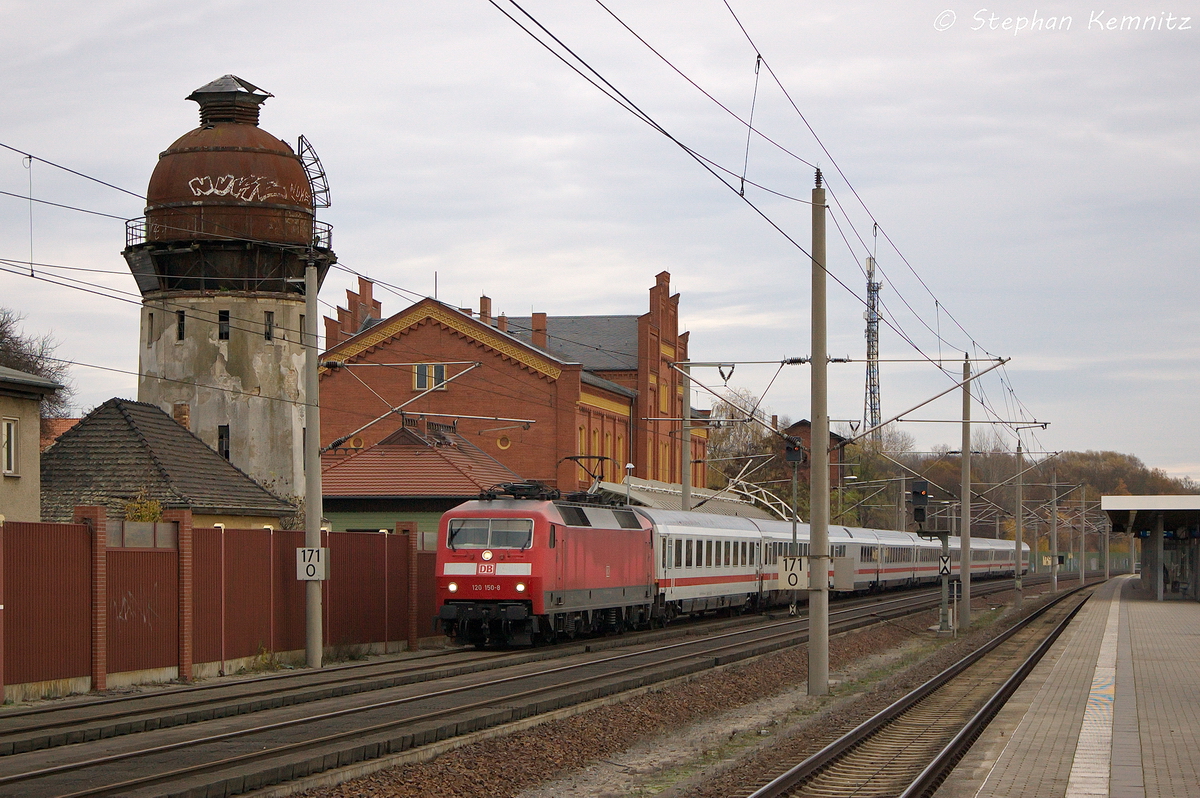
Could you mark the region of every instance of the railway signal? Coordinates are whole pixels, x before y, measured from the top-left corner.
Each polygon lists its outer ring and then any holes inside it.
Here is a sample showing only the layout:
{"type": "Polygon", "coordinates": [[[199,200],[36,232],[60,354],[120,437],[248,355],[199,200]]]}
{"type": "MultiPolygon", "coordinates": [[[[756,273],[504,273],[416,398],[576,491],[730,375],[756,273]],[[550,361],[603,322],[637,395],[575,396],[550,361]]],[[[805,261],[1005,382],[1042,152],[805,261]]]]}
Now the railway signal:
{"type": "Polygon", "coordinates": [[[929,486],[927,481],[923,480],[914,480],[911,494],[911,502],[913,506],[913,519],[916,524],[925,524],[927,517],[927,506],[929,499],[929,486]]]}

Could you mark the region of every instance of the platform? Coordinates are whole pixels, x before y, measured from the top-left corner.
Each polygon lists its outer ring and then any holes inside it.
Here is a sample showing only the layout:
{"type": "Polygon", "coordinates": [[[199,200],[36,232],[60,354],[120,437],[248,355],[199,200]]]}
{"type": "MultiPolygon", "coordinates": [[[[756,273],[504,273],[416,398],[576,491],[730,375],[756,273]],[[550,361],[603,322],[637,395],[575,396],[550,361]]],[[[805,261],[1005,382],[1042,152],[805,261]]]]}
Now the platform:
{"type": "Polygon", "coordinates": [[[935,795],[940,798],[1074,798],[1111,795],[1115,798],[1200,798],[1200,607],[1193,601],[1156,602],[1137,577],[1119,577],[1100,587],[1003,710],[998,714],[935,795]]]}

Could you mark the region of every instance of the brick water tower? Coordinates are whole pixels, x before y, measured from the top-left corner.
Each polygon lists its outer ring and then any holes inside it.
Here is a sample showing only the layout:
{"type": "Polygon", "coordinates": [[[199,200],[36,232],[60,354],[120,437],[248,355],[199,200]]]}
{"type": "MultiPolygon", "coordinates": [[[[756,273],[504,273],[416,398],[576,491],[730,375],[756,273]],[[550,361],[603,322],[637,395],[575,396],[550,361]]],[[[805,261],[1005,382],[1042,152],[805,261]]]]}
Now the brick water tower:
{"type": "Polygon", "coordinates": [[[139,400],[160,406],[250,476],[280,495],[303,495],[303,447],[305,420],[304,355],[301,334],[305,310],[304,273],[307,262],[316,262],[320,280],[336,258],[331,248],[331,226],[315,220],[315,207],[328,207],[328,187],[318,158],[302,136],[296,150],[258,126],[260,106],[271,94],[231,74],[195,90],[188,98],[200,104],[200,126],[182,136],[161,154],[148,184],[146,217],[128,222],[125,257],[144,299],[141,314],[139,400]]]}

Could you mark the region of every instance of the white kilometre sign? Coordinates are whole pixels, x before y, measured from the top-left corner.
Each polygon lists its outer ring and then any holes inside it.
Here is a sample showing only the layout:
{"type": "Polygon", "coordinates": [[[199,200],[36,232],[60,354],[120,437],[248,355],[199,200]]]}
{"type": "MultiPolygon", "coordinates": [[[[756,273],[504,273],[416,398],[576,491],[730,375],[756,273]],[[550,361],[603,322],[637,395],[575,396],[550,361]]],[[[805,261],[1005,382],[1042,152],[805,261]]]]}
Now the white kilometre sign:
{"type": "Polygon", "coordinates": [[[328,548],[296,548],[297,579],[303,581],[321,581],[328,579],[328,548]]]}
{"type": "Polygon", "coordinates": [[[792,557],[784,556],[779,559],[780,567],[778,583],[780,590],[809,590],[808,567],[808,557],[792,557]]]}

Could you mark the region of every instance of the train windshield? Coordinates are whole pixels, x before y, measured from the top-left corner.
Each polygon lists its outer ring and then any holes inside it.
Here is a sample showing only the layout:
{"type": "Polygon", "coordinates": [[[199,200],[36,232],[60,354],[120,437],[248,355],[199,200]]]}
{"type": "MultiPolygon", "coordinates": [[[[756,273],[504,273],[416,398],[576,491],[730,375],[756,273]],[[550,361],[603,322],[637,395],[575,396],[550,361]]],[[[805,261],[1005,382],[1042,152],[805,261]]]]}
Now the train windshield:
{"type": "Polygon", "coordinates": [[[527,549],[532,545],[533,519],[488,519],[471,518],[450,520],[447,545],[452,549],[464,548],[473,549],[527,549]]]}

